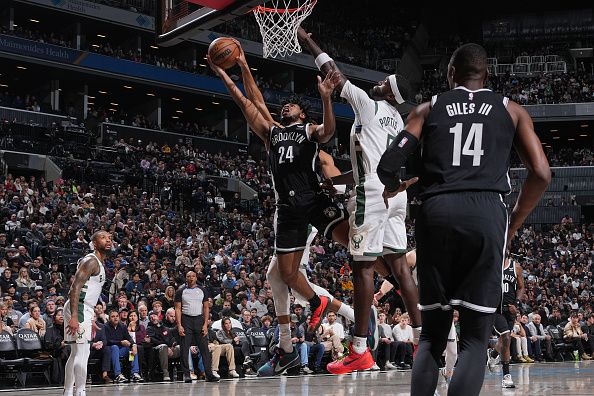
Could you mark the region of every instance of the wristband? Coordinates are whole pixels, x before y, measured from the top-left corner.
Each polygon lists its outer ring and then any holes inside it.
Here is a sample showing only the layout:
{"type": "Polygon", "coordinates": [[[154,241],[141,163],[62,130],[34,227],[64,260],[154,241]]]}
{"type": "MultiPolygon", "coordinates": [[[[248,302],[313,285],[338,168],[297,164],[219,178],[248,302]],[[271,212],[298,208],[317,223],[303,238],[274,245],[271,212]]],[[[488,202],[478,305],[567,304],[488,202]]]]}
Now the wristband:
{"type": "Polygon", "coordinates": [[[326,53],[324,52],[322,53],[316,57],[315,62],[315,63],[319,70],[321,70],[322,65],[323,65],[328,62],[334,60],[326,53]]]}

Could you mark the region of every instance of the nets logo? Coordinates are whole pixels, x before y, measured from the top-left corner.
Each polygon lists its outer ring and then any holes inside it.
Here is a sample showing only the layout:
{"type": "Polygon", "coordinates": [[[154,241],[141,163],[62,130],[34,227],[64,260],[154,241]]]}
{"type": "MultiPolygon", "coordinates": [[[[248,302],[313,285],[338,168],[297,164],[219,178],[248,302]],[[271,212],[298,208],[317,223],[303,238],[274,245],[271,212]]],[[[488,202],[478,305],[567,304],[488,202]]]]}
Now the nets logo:
{"type": "Polygon", "coordinates": [[[333,207],[327,207],[323,212],[326,217],[328,218],[332,218],[336,216],[337,212],[335,208],[333,207]]]}

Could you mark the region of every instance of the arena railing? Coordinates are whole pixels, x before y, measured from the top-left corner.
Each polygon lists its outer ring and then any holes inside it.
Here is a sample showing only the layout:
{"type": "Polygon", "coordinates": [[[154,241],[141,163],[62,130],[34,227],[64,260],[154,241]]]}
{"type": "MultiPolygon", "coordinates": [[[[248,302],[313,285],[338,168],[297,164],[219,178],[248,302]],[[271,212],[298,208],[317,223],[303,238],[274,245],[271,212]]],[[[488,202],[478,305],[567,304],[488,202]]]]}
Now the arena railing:
{"type": "Polygon", "coordinates": [[[52,124],[60,125],[65,121],[67,122],[71,120],[66,116],[20,109],[0,106],[0,119],[23,124],[45,126],[52,126],[52,124]]]}

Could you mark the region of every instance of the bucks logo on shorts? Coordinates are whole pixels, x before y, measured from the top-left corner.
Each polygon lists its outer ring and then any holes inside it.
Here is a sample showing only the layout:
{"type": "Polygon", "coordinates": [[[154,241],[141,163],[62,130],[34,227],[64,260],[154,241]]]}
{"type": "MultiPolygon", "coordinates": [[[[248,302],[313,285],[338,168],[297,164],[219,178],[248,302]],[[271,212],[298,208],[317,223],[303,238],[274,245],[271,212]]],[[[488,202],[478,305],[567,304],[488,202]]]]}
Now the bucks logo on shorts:
{"type": "Polygon", "coordinates": [[[329,218],[333,218],[336,216],[337,212],[336,208],[332,207],[327,207],[323,212],[326,217],[329,218]]]}
{"type": "Polygon", "coordinates": [[[357,250],[360,249],[360,245],[364,238],[363,235],[353,235],[353,237],[351,239],[353,249],[357,250]]]}

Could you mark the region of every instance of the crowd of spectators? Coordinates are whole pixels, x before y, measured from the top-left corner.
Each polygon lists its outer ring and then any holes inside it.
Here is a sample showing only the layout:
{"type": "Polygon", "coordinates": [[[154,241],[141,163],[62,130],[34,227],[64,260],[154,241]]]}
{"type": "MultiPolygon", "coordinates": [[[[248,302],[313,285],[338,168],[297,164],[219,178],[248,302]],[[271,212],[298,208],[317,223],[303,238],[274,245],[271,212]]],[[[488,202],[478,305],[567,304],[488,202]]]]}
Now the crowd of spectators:
{"type": "MultiPolygon", "coordinates": [[[[95,230],[104,229],[113,234],[114,246],[106,265],[109,282],[97,307],[98,322],[105,323],[104,329],[99,325],[93,347],[100,362],[100,373],[105,382],[175,377],[168,364],[177,357],[175,337],[165,337],[164,328],[176,328],[172,297],[176,288],[183,284],[185,271],[194,269],[212,297],[212,322],[223,320],[213,330],[211,351],[226,359],[213,359],[213,370],[242,376],[257,368],[267,357],[246,361],[251,352],[239,330],[254,328],[268,331],[276,325],[271,291],[265,275],[273,247],[273,197],[271,181],[264,163],[255,161],[246,155],[209,154],[189,146],[141,145],[118,140],[117,148],[126,154],[115,160],[114,165],[158,178],[163,181],[157,191],[149,193],[133,186],[120,188],[95,182],[93,172],[75,178],[74,174],[50,183],[41,178],[6,177],[0,187],[1,220],[0,251],[0,286],[3,300],[0,309],[2,329],[14,332],[24,327],[34,330],[45,340],[46,346],[57,361],[55,380],[60,381],[60,370],[68,354],[68,347],[60,341],[63,331],[62,308],[76,261],[88,249],[89,237],[95,230]],[[224,197],[205,174],[241,178],[259,193],[257,205],[247,205],[236,195],[224,197]],[[120,352],[120,346],[132,333],[135,340],[144,340],[134,352],[130,370],[125,373],[118,359],[131,351],[120,352]],[[175,180],[187,181],[185,190],[174,190],[175,180]],[[246,324],[238,328],[225,318],[246,324]],[[218,333],[230,326],[226,335],[218,333]]],[[[527,316],[526,327],[539,314],[545,327],[554,322],[565,327],[572,324],[566,320],[575,311],[584,322],[591,315],[594,296],[592,292],[593,224],[576,224],[564,218],[561,224],[538,230],[528,225],[521,231],[511,250],[517,254],[524,270],[527,292],[520,308],[527,316]]],[[[313,282],[326,288],[337,298],[352,305],[352,282],[348,254],[343,247],[319,237],[313,243],[307,270],[313,282]]],[[[300,341],[299,327],[307,320],[307,308],[294,304],[296,344],[302,354],[303,372],[321,371],[324,352],[340,358],[349,332],[349,323],[342,317],[329,317],[318,338],[300,341]],[[342,325],[342,335],[335,323],[342,325]]],[[[406,327],[402,301],[397,293],[392,293],[377,303],[393,333],[384,332],[385,343],[376,356],[381,368],[408,368],[412,362],[412,351],[405,338],[398,340],[396,326],[406,327]]],[[[574,344],[585,360],[592,346],[576,331],[580,340],[574,344]]],[[[535,346],[529,347],[526,358],[541,358],[535,346]]],[[[414,222],[407,225],[412,246],[414,244],[414,222]]],[[[198,360],[193,371],[197,377],[202,371],[198,360]]],[[[519,356],[524,358],[521,341],[519,356]]],[[[519,326],[517,334],[521,340],[522,331],[519,326]]]]}
{"type": "MultiPolygon", "coordinates": [[[[571,103],[594,102],[594,75],[587,72],[569,72],[567,73],[548,73],[530,76],[520,76],[508,74],[498,75],[490,74],[487,87],[523,105],[571,103]]],[[[419,91],[415,99],[418,103],[430,100],[432,95],[448,90],[446,75],[436,71],[432,73],[426,73],[419,91]]]]}

